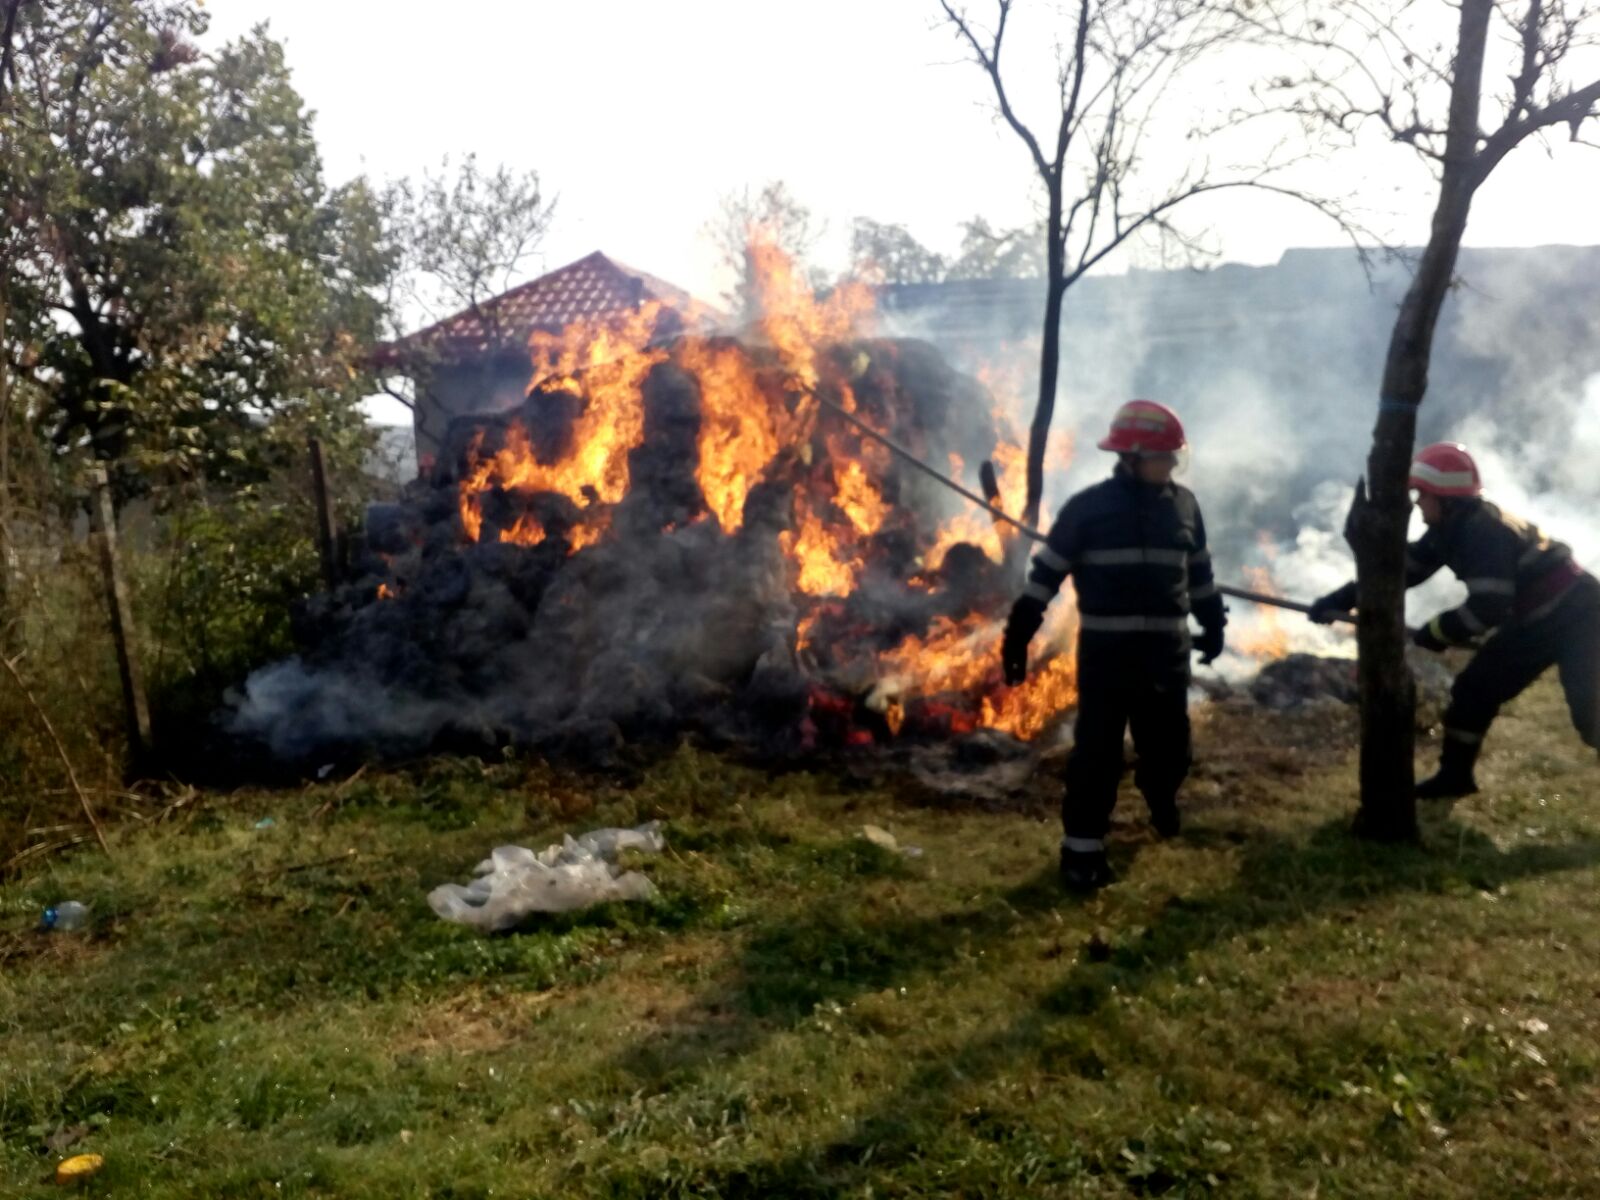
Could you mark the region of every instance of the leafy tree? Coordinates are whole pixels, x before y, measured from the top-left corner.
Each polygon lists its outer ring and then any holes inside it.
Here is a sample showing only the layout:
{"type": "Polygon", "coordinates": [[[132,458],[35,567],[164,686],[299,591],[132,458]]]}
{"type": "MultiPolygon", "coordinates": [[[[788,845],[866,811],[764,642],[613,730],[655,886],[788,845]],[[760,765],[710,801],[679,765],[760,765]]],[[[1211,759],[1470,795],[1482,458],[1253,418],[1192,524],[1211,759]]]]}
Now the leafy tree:
{"type": "Polygon", "coordinates": [[[197,0],[25,0],[0,10],[9,30],[0,190],[7,204],[4,352],[9,369],[32,384],[38,399],[31,414],[57,450],[114,462],[124,493],[160,478],[234,482],[258,477],[315,431],[346,461],[358,452],[364,425],[356,401],[370,390],[361,364],[383,312],[377,291],[392,270],[378,198],[363,182],[327,187],[307,111],[291,85],[281,46],[262,28],[212,54],[197,48],[207,20],[197,0]]]}
{"type": "MultiPolygon", "coordinates": [[[[390,183],[382,198],[387,240],[395,267],[389,294],[390,337],[396,341],[406,332],[401,323],[433,322],[470,310],[484,323],[493,342],[504,345],[517,331],[497,328],[491,300],[511,287],[546,235],[554,214],[554,201],[546,197],[536,172],[516,173],[503,166],[485,173],[471,154],[452,172],[448,157],[437,174],[425,171],[420,180],[390,183]]],[[[387,353],[382,389],[417,414],[418,389],[426,392],[433,369],[440,365],[437,350],[424,339],[408,341],[403,358],[387,353]]],[[[424,422],[442,411],[439,405],[420,408],[424,422]]],[[[492,374],[493,364],[485,358],[485,371],[492,374]]],[[[434,437],[442,436],[444,429],[429,429],[434,437]]]]}
{"type": "Polygon", "coordinates": [[[993,279],[1039,279],[1045,276],[1044,230],[1038,225],[1007,230],[994,230],[983,216],[976,216],[963,224],[963,235],[959,254],[948,269],[947,278],[954,280],[993,279]]]}
{"type": "Polygon", "coordinates": [[[873,283],[908,284],[937,282],[945,278],[947,265],[943,257],[922,245],[902,225],[881,223],[865,217],[857,217],[853,224],[851,242],[851,275],[873,283]]]}

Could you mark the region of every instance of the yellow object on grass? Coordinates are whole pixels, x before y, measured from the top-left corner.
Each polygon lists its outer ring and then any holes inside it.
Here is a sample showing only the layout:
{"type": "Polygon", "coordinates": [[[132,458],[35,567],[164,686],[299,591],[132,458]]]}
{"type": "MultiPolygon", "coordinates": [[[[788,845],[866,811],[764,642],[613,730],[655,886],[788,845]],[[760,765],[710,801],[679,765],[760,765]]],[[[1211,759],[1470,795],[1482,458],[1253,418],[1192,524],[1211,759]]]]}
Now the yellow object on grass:
{"type": "Polygon", "coordinates": [[[56,1168],[55,1179],[58,1184],[70,1184],[84,1181],[99,1171],[104,1165],[103,1156],[96,1154],[84,1154],[69,1158],[61,1162],[56,1168]]]}

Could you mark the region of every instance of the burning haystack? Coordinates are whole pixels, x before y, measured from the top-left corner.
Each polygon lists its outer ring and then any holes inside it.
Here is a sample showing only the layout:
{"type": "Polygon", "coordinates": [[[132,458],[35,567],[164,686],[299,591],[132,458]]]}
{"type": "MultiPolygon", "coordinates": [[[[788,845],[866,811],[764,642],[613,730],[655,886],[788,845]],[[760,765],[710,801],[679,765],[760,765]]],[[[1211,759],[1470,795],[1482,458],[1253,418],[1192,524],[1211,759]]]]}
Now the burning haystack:
{"type": "Polygon", "coordinates": [[[373,510],[363,579],[307,604],[299,622],[303,655],[254,674],[231,720],[235,732],[263,741],[278,758],[301,759],[342,749],[387,755],[510,741],[592,757],[620,744],[696,731],[779,753],[989,731],[1026,740],[1052,727],[1074,702],[1069,606],[1059,604],[1048,653],[1024,688],[1002,688],[995,646],[1024,548],[1008,545],[987,518],[953,510],[951,497],[828,409],[827,400],[919,456],[955,471],[989,458],[1011,503],[1022,488],[1022,451],[981,385],[952,371],[930,345],[863,336],[871,305],[866,291],[844,287],[819,303],[774,250],[756,248],[767,314],[748,338],[659,337],[656,308],[646,304],[627,321],[534,336],[528,398],[517,412],[457,421],[432,473],[402,503],[373,510]]]}

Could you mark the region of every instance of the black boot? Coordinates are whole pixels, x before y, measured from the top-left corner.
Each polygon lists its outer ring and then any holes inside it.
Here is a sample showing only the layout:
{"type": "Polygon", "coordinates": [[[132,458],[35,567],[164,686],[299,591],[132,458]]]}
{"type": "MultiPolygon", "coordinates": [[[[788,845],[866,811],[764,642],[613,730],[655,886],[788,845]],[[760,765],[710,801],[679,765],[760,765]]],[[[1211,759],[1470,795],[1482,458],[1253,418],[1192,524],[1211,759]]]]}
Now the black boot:
{"type": "Polygon", "coordinates": [[[1156,800],[1147,799],[1151,824],[1158,835],[1165,840],[1178,837],[1181,827],[1181,819],[1175,798],[1156,800]]]}
{"type": "Polygon", "coordinates": [[[1062,848],[1059,869],[1061,883],[1068,890],[1085,894],[1097,891],[1113,882],[1113,876],[1104,850],[1088,851],[1076,851],[1062,848]]]}
{"type": "Polygon", "coordinates": [[[1415,795],[1419,799],[1454,799],[1478,792],[1473,770],[1480,744],[1465,742],[1453,737],[1447,729],[1441,755],[1440,765],[1436,773],[1416,785],[1415,795]]]}

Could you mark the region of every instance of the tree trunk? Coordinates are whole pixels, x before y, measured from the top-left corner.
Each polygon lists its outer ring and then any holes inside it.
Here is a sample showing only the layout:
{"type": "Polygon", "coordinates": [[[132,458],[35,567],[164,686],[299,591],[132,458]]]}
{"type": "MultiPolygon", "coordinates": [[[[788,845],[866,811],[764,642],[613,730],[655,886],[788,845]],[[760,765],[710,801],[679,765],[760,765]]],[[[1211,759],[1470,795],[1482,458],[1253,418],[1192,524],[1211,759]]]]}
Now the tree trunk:
{"type": "Polygon", "coordinates": [[[1485,43],[1493,0],[1463,0],[1452,84],[1450,119],[1440,192],[1427,245],[1394,324],[1385,365],[1378,416],[1364,484],[1358,488],[1344,531],[1355,555],[1360,596],[1358,637],[1361,714],[1360,803],[1355,829],[1359,835],[1387,841],[1415,839],[1418,834],[1414,791],[1415,685],[1404,655],[1407,641],[1404,623],[1405,559],[1410,507],[1407,481],[1414,445],[1417,410],[1424,397],[1436,323],[1451,283],[1473,196],[1481,177],[1476,149],[1485,43]]]}
{"type": "Polygon", "coordinates": [[[1043,494],[1044,462],[1053,415],[1059,368],[1061,321],[1065,272],[1065,251],[1061,235],[1062,213],[1062,191],[1060,177],[1049,180],[1049,209],[1047,223],[1047,290],[1041,348],[1038,399],[1029,437],[1027,461],[1026,494],[1023,523],[1038,528],[1043,494]]]}

